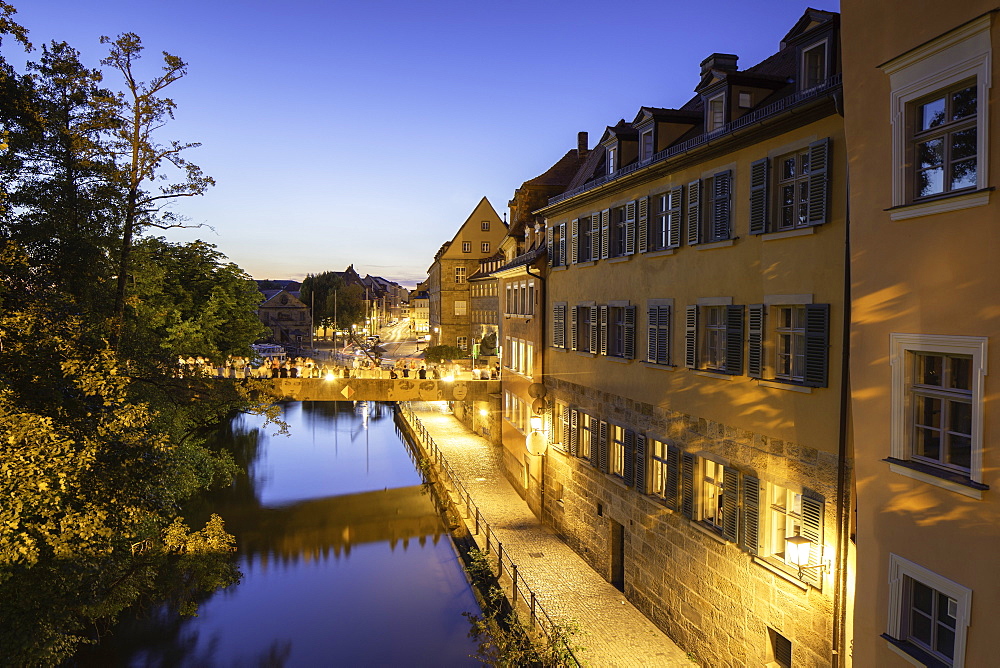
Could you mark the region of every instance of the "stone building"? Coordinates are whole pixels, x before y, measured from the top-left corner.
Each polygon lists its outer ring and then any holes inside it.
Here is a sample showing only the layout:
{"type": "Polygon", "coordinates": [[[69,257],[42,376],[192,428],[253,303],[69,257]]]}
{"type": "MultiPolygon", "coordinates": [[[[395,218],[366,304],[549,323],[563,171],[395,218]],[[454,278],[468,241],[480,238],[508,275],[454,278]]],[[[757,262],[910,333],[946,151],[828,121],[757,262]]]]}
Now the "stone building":
{"type": "Polygon", "coordinates": [[[1000,43],[996,4],[979,0],[954,3],[844,0],[844,82],[850,91],[845,111],[850,173],[852,313],[851,408],[857,466],[857,594],[854,643],[855,663],[861,666],[997,666],[996,632],[1000,609],[1000,578],[996,575],[1000,528],[1000,465],[989,444],[1000,422],[999,384],[986,371],[1000,368],[1000,276],[995,267],[1000,240],[1000,209],[990,157],[1000,155],[996,88],[992,87],[993,46],[1000,43]]]}
{"type": "Polygon", "coordinates": [[[484,196],[470,215],[459,228],[454,237],[440,248],[428,270],[427,288],[429,312],[430,345],[452,345],[464,350],[470,350],[471,315],[470,310],[471,293],[468,278],[480,268],[480,260],[492,256],[506,234],[507,226],[500,218],[488,200],[484,196]]]}
{"type": "Polygon", "coordinates": [[[262,323],[271,330],[270,340],[275,343],[296,346],[309,344],[311,319],[309,307],[287,290],[263,290],[264,300],[258,307],[258,316],[262,323]]]}
{"type": "Polygon", "coordinates": [[[427,282],[425,281],[416,286],[409,296],[410,314],[410,329],[413,334],[421,337],[429,332],[429,302],[427,288],[427,282]]]}
{"type": "Polygon", "coordinates": [[[541,517],[642,611],[707,666],[845,665],[848,655],[851,470],[845,378],[847,195],[838,14],[808,9],[768,59],[741,71],[736,55],[715,53],[702,61],[695,96],[675,109],[642,106],[633,120],[609,127],[565,191],[534,212],[544,218],[549,269],[545,283],[545,343],[543,357],[550,446],[539,463],[541,517]]]}

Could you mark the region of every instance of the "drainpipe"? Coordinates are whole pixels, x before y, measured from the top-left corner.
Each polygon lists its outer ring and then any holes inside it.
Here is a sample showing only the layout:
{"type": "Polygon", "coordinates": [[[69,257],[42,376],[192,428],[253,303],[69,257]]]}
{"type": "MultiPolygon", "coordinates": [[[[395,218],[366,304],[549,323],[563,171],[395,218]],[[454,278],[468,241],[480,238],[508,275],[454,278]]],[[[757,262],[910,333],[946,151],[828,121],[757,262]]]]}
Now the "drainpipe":
{"type": "MultiPolygon", "coordinates": [[[[530,276],[537,278],[539,282],[539,289],[535,291],[536,298],[540,302],[537,317],[539,317],[540,331],[541,332],[538,359],[540,381],[544,385],[544,350],[546,346],[546,316],[547,312],[545,300],[537,296],[543,293],[541,289],[546,279],[539,274],[535,274],[531,273],[531,267],[529,263],[525,268],[526,273],[530,276]]],[[[546,488],[545,467],[548,455],[548,450],[546,447],[543,463],[540,472],[540,483],[541,487],[540,502],[540,520],[545,516],[545,492],[546,488]]],[[[549,426],[554,429],[554,424],[549,426]]]]}
{"type": "Polygon", "coordinates": [[[840,404],[836,524],[837,530],[836,555],[834,573],[834,612],[832,642],[832,664],[834,668],[840,668],[845,665],[846,617],[849,608],[848,573],[848,552],[850,541],[851,512],[852,464],[847,459],[853,448],[849,432],[850,424],[850,384],[849,380],[850,362],[851,296],[851,270],[849,195],[849,177],[847,183],[848,196],[845,213],[844,294],[844,315],[842,339],[841,392],[840,404]]]}

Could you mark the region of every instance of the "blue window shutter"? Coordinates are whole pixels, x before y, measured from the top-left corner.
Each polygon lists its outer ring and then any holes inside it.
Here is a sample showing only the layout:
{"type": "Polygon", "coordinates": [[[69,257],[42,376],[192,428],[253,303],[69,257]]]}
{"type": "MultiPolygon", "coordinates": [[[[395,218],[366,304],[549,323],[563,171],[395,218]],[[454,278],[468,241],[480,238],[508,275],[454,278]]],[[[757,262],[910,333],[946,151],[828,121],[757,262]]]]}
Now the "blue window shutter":
{"type": "Polygon", "coordinates": [[[636,201],[631,201],[626,204],[625,233],[625,255],[631,255],[635,253],[636,243],[636,201]]]}
{"type": "Polygon", "coordinates": [[[590,463],[595,468],[600,469],[600,435],[599,422],[591,416],[589,422],[589,426],[591,435],[590,444],[590,463]]]}
{"type": "Polygon", "coordinates": [[[830,161],[829,138],[825,138],[809,145],[809,164],[810,172],[808,178],[808,207],[807,220],[810,225],[817,225],[826,223],[828,219],[829,201],[828,193],[829,189],[829,165],[830,161]]]}
{"type": "Polygon", "coordinates": [[[579,412],[575,409],[570,409],[570,433],[569,446],[568,450],[571,455],[577,456],[578,452],[579,430],[579,412]]]}
{"type": "Polygon", "coordinates": [[[644,253],[648,251],[648,244],[649,226],[648,213],[649,197],[644,197],[638,200],[637,227],[637,252],[644,253]]]}
{"type": "Polygon", "coordinates": [[[622,469],[624,481],[627,486],[634,486],[635,478],[634,456],[635,450],[635,433],[630,430],[625,430],[624,437],[624,459],[622,469]]]}
{"type": "Polygon", "coordinates": [[[750,164],[750,208],[749,230],[750,234],[762,234],[768,231],[768,209],[769,171],[769,161],[767,157],[750,164]]]}
{"type": "Polygon", "coordinates": [[[686,216],[687,228],[687,241],[688,245],[695,245],[701,242],[702,238],[701,230],[700,211],[700,203],[701,181],[696,179],[687,185],[687,212],[686,216]]]}
{"type": "Polygon", "coordinates": [[[743,481],[743,517],[741,537],[741,546],[752,555],[758,554],[759,550],[760,500],[760,482],[756,477],[744,476],[743,481]]]}
{"type": "Polygon", "coordinates": [[[667,449],[667,468],[664,494],[666,506],[676,511],[679,507],[681,467],[681,453],[680,449],[673,445],[668,444],[667,449]]]}
{"type": "MultiPolygon", "coordinates": [[[[818,565],[822,558],[824,501],[803,495],[802,500],[802,520],[801,535],[811,541],[811,545],[808,565],[818,565]]],[[[821,576],[820,569],[810,569],[803,572],[801,577],[803,581],[818,587],[821,583],[821,576]]]]}
{"type": "Polygon", "coordinates": [[[608,471],[608,438],[609,426],[607,422],[602,420],[599,424],[599,440],[598,444],[599,454],[599,469],[606,474],[608,471]]]}
{"type": "Polygon", "coordinates": [[[579,219],[573,219],[570,224],[571,230],[571,240],[569,257],[569,261],[567,264],[579,262],[578,252],[579,246],[578,242],[579,230],[579,219]]]}
{"type": "Polygon", "coordinates": [[[689,305],[686,307],[685,322],[685,366],[688,368],[697,368],[698,326],[698,305],[689,305]]]}
{"type": "Polygon", "coordinates": [[[763,371],[763,340],[765,313],[765,306],[761,304],[753,304],[748,307],[748,346],[747,373],[749,377],[758,379],[762,377],[763,371]]]}
{"type": "Polygon", "coordinates": [[[689,519],[694,519],[694,478],[695,456],[686,452],[681,453],[680,488],[680,494],[681,498],[680,503],[682,513],[689,519]]]}
{"type": "Polygon", "coordinates": [[[805,369],[804,380],[805,384],[816,387],[826,387],[828,383],[829,349],[829,304],[810,304],[805,307],[806,322],[805,326],[804,347],[805,369]]]}
{"type": "Polygon", "coordinates": [[[739,470],[729,467],[723,467],[723,502],[722,535],[728,541],[734,542],[738,541],[739,519],[739,470]]]}
{"type": "Polygon", "coordinates": [[[648,484],[646,470],[646,462],[647,440],[645,435],[635,434],[635,463],[634,482],[636,490],[644,494],[648,493],[648,484]]]}
{"type": "Polygon", "coordinates": [[[636,306],[626,306],[624,309],[624,329],[623,356],[627,359],[635,359],[635,332],[636,310],[636,306]]]}
{"type": "Polygon", "coordinates": [[[743,305],[728,305],[726,309],[726,373],[732,375],[741,375],[743,370],[743,346],[744,338],[743,305]]]}
{"type": "Polygon", "coordinates": [[[678,186],[670,190],[669,197],[669,216],[667,226],[667,246],[670,248],[676,248],[680,246],[682,233],[682,212],[683,186],[678,186]]]}
{"type": "Polygon", "coordinates": [[[712,210],[713,240],[724,240],[732,237],[731,228],[731,185],[732,171],[728,170],[714,174],[714,191],[712,201],[712,210]]]}
{"type": "Polygon", "coordinates": [[[599,351],[595,349],[590,352],[598,353],[604,356],[608,354],[608,305],[602,305],[598,307],[599,317],[599,327],[595,327],[595,331],[599,331],[599,351]]]}

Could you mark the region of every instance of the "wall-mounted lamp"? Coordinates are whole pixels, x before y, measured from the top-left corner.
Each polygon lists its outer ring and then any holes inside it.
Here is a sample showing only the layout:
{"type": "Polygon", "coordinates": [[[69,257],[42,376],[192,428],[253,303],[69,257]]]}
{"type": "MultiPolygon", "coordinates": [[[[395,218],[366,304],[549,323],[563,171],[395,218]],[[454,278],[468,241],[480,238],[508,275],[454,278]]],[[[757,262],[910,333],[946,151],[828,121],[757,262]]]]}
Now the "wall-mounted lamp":
{"type": "Polygon", "coordinates": [[[529,418],[530,427],[532,431],[540,431],[542,428],[542,417],[538,415],[534,415],[529,418]]]}
{"type": "Polygon", "coordinates": [[[786,538],[785,545],[785,552],[786,562],[798,568],[798,577],[802,579],[803,573],[816,569],[819,574],[823,573],[827,567],[827,564],[821,561],[813,565],[808,564],[812,547],[812,543],[809,539],[799,535],[795,535],[786,538]]]}

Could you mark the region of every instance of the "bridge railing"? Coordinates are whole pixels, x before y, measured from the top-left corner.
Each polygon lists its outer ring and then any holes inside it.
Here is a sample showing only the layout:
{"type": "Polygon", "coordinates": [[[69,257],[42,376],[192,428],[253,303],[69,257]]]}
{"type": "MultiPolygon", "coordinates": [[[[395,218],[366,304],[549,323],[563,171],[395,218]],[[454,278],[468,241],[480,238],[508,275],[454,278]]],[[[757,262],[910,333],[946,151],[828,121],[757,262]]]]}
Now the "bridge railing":
{"type": "Polygon", "coordinates": [[[561,642],[569,665],[582,666],[564,635],[558,633],[556,629],[561,628],[537,600],[537,596],[524,579],[517,565],[505,550],[503,543],[483,516],[468,490],[449,464],[433,437],[413,410],[409,402],[396,402],[395,407],[417,436],[420,444],[442,476],[451,508],[456,514],[460,513],[480,545],[485,538],[484,551],[491,569],[500,584],[504,594],[520,618],[528,618],[531,630],[537,629],[550,641],[561,642]]]}

